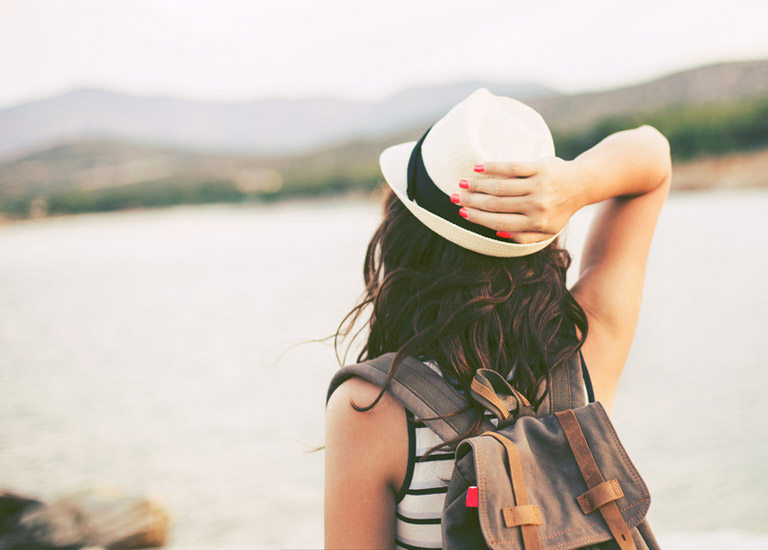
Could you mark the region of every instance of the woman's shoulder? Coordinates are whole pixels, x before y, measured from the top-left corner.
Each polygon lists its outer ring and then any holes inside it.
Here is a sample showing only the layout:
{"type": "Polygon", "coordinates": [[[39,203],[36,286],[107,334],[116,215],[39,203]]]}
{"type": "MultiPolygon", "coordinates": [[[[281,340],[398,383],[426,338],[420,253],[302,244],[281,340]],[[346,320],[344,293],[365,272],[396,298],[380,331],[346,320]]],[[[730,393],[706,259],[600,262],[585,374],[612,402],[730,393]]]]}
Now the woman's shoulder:
{"type": "Polygon", "coordinates": [[[329,399],[327,406],[327,414],[332,414],[347,418],[353,422],[361,423],[382,422],[388,419],[395,419],[405,415],[403,406],[388,392],[384,392],[376,405],[368,411],[358,411],[354,407],[365,409],[375,402],[381,393],[381,389],[373,383],[359,377],[352,377],[338,386],[329,399]]]}
{"type": "Polygon", "coordinates": [[[408,441],[407,418],[403,408],[390,394],[384,394],[378,403],[368,411],[358,411],[352,405],[365,408],[373,403],[381,391],[375,385],[358,378],[352,378],[339,386],[328,401],[326,417],[325,464],[326,493],[325,497],[326,535],[326,547],[390,547],[394,539],[395,511],[395,496],[405,478],[408,459],[408,441]]]}
{"type": "Polygon", "coordinates": [[[379,387],[361,378],[354,377],[341,384],[334,392],[328,402],[326,412],[326,446],[332,445],[344,452],[349,452],[358,461],[367,463],[367,468],[377,472],[388,480],[390,484],[398,490],[403,481],[408,460],[408,441],[407,418],[404,407],[389,393],[384,392],[377,404],[368,410],[355,410],[361,408],[365,409],[375,402],[381,392],[379,387]]]}

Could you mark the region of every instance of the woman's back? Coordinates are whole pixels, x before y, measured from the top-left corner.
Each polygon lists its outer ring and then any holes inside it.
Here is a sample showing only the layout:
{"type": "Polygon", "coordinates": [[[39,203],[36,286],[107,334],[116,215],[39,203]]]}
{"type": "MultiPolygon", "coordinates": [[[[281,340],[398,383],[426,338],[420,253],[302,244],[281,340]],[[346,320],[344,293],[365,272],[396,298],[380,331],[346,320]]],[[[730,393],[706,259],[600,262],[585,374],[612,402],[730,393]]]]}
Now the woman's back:
{"type": "MultiPolygon", "coordinates": [[[[462,207],[461,218],[493,227],[503,245],[508,234],[521,246],[550,239],[539,251],[511,258],[500,258],[466,250],[467,240],[458,247],[441,225],[428,226],[432,220],[397,189],[390,167],[384,173],[396,194],[386,199],[385,217],[370,246],[366,262],[367,296],[352,313],[352,323],[370,312],[369,335],[362,359],[391,351],[434,359],[447,379],[465,391],[476,369],[492,367],[510,380],[532,403],[541,400],[549,371],[583,350],[598,399],[610,409],[637,321],[645,264],[655,223],[669,185],[668,152],[665,140],[654,129],[644,128],[614,135],[571,163],[551,157],[530,162],[483,162],[482,177],[467,177],[450,201],[462,207]],[[574,211],[593,202],[603,202],[584,251],[579,281],[569,293],[564,282],[569,256],[552,241],[574,211]]],[[[413,470],[430,472],[429,461],[414,460],[419,454],[410,447],[437,443],[428,434],[410,438],[406,411],[388,394],[357,378],[344,383],[330,398],[327,415],[326,544],[330,547],[391,547],[397,534],[408,544],[425,540],[410,535],[435,531],[435,517],[412,517],[423,513],[413,492],[413,470]]],[[[434,476],[418,474],[417,481],[434,483],[434,476]]],[[[416,149],[412,143],[409,167],[413,168],[416,149]]]]}

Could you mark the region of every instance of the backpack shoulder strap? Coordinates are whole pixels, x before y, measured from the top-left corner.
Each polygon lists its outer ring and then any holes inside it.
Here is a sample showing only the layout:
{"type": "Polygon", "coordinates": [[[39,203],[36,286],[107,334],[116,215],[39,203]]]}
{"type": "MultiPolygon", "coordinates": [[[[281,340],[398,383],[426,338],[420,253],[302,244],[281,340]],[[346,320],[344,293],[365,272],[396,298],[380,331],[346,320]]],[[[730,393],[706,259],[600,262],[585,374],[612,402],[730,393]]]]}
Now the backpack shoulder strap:
{"type": "Polygon", "coordinates": [[[545,415],[570,409],[581,407],[594,400],[591,382],[581,350],[566,363],[553,370],[550,375],[550,381],[549,394],[540,410],[540,414],[545,415]]]}
{"type": "MultiPolygon", "coordinates": [[[[470,428],[475,417],[468,408],[468,400],[425,364],[411,357],[406,357],[395,372],[394,376],[387,390],[408,410],[419,420],[423,422],[444,441],[455,439],[470,428]]],[[[384,387],[395,353],[387,353],[375,359],[341,368],[334,376],[330,384],[327,396],[327,401],[338,386],[350,378],[358,376],[380,387],[384,387]]]]}

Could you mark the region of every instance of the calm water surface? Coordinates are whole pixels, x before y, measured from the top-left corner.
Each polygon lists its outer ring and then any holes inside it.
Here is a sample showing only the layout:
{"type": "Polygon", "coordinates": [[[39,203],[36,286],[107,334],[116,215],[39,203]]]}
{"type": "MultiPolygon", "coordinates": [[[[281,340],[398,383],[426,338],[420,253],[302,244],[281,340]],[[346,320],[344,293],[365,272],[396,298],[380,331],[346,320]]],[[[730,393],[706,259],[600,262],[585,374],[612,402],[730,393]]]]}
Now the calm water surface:
{"type": "MultiPolygon", "coordinates": [[[[157,495],[172,513],[174,548],[320,547],[322,543],[322,452],[309,452],[323,442],[324,390],[337,364],[329,344],[305,342],[330,335],[361,291],[362,258],[367,241],[379,217],[378,206],[358,200],[262,207],[218,207],[72,217],[0,227],[0,485],[48,497],[85,486],[108,484],[157,495]]],[[[768,428],[767,371],[768,258],[763,220],[768,211],[768,192],[686,194],[672,197],[665,209],[651,256],[640,323],[613,418],[625,444],[654,496],[649,516],[668,548],[768,548],[768,428]]],[[[588,211],[573,221],[567,243],[577,252],[589,219],[588,211]]]]}

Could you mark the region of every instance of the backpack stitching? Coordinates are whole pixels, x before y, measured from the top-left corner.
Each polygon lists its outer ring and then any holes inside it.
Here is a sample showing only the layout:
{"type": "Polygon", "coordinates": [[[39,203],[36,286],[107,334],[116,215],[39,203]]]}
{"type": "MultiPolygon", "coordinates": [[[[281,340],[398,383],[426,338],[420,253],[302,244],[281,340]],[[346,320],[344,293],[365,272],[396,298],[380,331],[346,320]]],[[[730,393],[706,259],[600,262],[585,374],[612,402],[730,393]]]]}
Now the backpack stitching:
{"type": "Polygon", "coordinates": [[[600,419],[601,423],[609,434],[614,443],[615,447],[619,450],[621,457],[635,482],[637,488],[641,490],[642,501],[648,500],[650,495],[648,494],[647,487],[638,476],[638,474],[633,464],[629,458],[615,431],[611,425],[606,423],[604,415],[598,415],[600,419]]]}
{"type": "MultiPolygon", "coordinates": [[[[565,530],[542,538],[542,539],[546,540],[554,538],[570,532],[582,530],[594,526],[601,525],[601,522],[592,522],[585,525],[565,530]]],[[[582,537],[581,539],[577,539],[573,541],[567,542],[554,547],[551,547],[550,550],[554,550],[571,544],[585,542],[585,541],[589,542],[590,537],[582,537]]],[[[648,499],[644,499],[635,503],[621,510],[624,511],[635,507],[648,499]]],[[[601,542],[600,536],[596,534],[596,538],[591,542],[601,542]]],[[[637,516],[636,514],[629,522],[633,521],[637,516]]]]}
{"type": "MultiPolygon", "coordinates": [[[[485,487],[486,487],[485,480],[485,471],[483,467],[482,452],[480,445],[475,446],[473,441],[472,447],[477,454],[478,460],[476,461],[477,467],[479,485],[484,490],[480,491],[481,503],[480,512],[485,522],[481,522],[481,532],[483,532],[483,524],[489,522],[487,501],[485,487]]],[[[493,533],[491,530],[492,542],[497,542],[493,537],[493,533]]]]}

